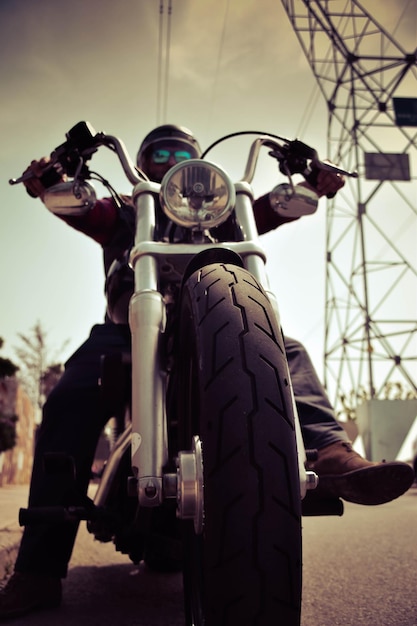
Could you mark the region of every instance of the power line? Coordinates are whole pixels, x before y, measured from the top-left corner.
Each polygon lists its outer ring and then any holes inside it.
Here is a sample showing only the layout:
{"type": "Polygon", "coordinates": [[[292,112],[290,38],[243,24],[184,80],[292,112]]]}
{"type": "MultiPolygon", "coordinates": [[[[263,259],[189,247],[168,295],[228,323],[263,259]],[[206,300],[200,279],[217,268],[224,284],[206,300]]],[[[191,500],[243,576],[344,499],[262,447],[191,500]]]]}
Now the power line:
{"type": "Polygon", "coordinates": [[[321,93],[318,85],[316,83],[312,89],[310,97],[307,99],[307,103],[303,114],[301,118],[299,126],[297,130],[296,137],[302,137],[306,129],[309,125],[321,93]]]}
{"type": "Polygon", "coordinates": [[[168,102],[169,71],[171,40],[172,6],[172,0],[168,0],[167,7],[165,5],[165,0],[160,0],[159,7],[158,47],[157,80],[157,122],[159,125],[162,121],[166,121],[168,102]],[[167,17],[165,21],[165,8],[167,17]],[[166,33],[164,32],[166,25],[166,33]]]}
{"type": "Polygon", "coordinates": [[[215,100],[217,93],[218,82],[218,78],[220,70],[220,66],[224,43],[229,10],[230,0],[226,0],[225,13],[224,11],[223,23],[218,53],[215,72],[213,84],[209,115],[209,127],[211,124],[211,120],[213,115],[214,105],[215,100]]]}
{"type": "Polygon", "coordinates": [[[405,5],[396,25],[392,32],[392,36],[394,36],[396,32],[400,25],[400,24],[404,17],[410,5],[413,0],[408,0],[408,3],[405,5]]]}
{"type": "Polygon", "coordinates": [[[161,114],[161,101],[162,79],[162,70],[163,48],[163,24],[164,4],[164,0],[160,0],[159,13],[159,21],[158,44],[158,55],[157,78],[157,124],[160,124],[161,114]]]}
{"type": "Polygon", "coordinates": [[[170,51],[171,47],[171,33],[172,11],[172,0],[169,0],[168,7],[167,31],[166,40],[166,46],[165,69],[164,87],[163,114],[163,121],[167,121],[167,114],[169,78],[170,51]]]}

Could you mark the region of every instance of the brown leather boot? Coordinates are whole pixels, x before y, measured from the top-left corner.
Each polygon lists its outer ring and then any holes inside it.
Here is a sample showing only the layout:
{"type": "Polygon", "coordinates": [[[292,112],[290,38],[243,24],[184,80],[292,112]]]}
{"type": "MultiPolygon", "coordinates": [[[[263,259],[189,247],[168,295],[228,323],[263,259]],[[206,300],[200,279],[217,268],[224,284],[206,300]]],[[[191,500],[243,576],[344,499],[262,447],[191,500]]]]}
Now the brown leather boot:
{"type": "Polygon", "coordinates": [[[40,575],[29,573],[15,572],[8,581],[6,585],[0,592],[0,621],[20,616],[37,609],[58,607],[61,603],[62,597],[62,587],[60,578],[40,575]]]}
{"type": "Polygon", "coordinates": [[[319,450],[317,460],[308,464],[308,468],[313,470],[319,475],[319,484],[314,493],[323,498],[336,497],[359,504],[368,505],[375,505],[388,502],[400,496],[410,488],[415,478],[414,472],[410,465],[400,462],[387,462],[377,463],[366,460],[353,450],[351,443],[341,441],[329,445],[319,450]]]}

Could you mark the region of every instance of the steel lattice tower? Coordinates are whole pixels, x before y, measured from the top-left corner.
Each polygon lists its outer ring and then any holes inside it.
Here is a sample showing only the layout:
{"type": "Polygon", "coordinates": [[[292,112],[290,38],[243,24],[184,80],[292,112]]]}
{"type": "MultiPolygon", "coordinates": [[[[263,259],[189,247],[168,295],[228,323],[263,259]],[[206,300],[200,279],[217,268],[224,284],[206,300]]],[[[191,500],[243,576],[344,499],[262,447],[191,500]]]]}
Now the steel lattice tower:
{"type": "MultiPolygon", "coordinates": [[[[328,155],[332,161],[359,173],[359,179],[349,179],[345,187],[334,200],[328,202],[326,233],[326,256],[325,349],[324,365],[326,386],[333,404],[340,409],[354,408],[359,400],[367,398],[415,397],[417,378],[417,127],[398,124],[394,108],[394,98],[417,98],[417,51],[407,51],[391,36],[354,0],[281,0],[327,104],[328,112],[328,155]],[[393,173],[391,157],[394,152],[402,163],[409,161],[411,181],[389,180],[399,176],[393,173]],[[372,165],[373,160],[379,164],[379,175],[365,177],[365,160],[372,165]]],[[[411,105],[417,118],[416,100],[411,105]]]]}

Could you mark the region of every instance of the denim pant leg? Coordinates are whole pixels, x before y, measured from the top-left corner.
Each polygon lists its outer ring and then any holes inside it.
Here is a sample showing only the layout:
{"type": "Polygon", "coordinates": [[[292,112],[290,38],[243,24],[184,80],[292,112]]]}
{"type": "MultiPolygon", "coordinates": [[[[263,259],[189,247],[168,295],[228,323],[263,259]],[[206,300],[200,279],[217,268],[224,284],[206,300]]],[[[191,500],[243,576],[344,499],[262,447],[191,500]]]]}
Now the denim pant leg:
{"type": "Polygon", "coordinates": [[[338,441],[349,441],[346,433],[336,420],[335,415],[324,388],[320,381],[309,356],[303,345],[292,338],[284,337],[285,346],[291,378],[305,446],[308,449],[319,449],[338,441]]]}
{"type": "MultiPolygon", "coordinates": [[[[129,349],[129,335],[127,327],[110,324],[94,327],[89,338],[67,362],[65,372],[57,385],[49,396],[43,410],[43,418],[36,444],[29,497],[29,507],[62,505],[64,486],[60,475],[46,475],[43,469],[43,457],[46,452],[64,453],[73,457],[75,463],[77,492],[86,495],[91,473],[91,469],[99,437],[108,418],[102,405],[99,384],[101,355],[129,349]]],[[[77,533],[78,523],[65,523],[61,524],[44,524],[25,527],[15,567],[16,571],[20,571],[61,577],[65,577],[77,533]]]]}

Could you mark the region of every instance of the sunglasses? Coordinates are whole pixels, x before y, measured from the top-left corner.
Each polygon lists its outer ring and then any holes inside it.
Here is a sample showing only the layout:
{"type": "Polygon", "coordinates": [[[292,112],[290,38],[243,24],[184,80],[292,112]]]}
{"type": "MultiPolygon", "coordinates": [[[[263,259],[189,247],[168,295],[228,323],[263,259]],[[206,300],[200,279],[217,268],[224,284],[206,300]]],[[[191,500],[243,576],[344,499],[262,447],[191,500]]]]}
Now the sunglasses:
{"type": "Polygon", "coordinates": [[[172,155],[177,163],[186,160],[193,158],[190,152],[186,150],[173,150],[173,151],[165,149],[157,149],[153,151],[152,156],[151,156],[153,163],[158,164],[164,164],[168,162],[171,155],[172,155]]]}

